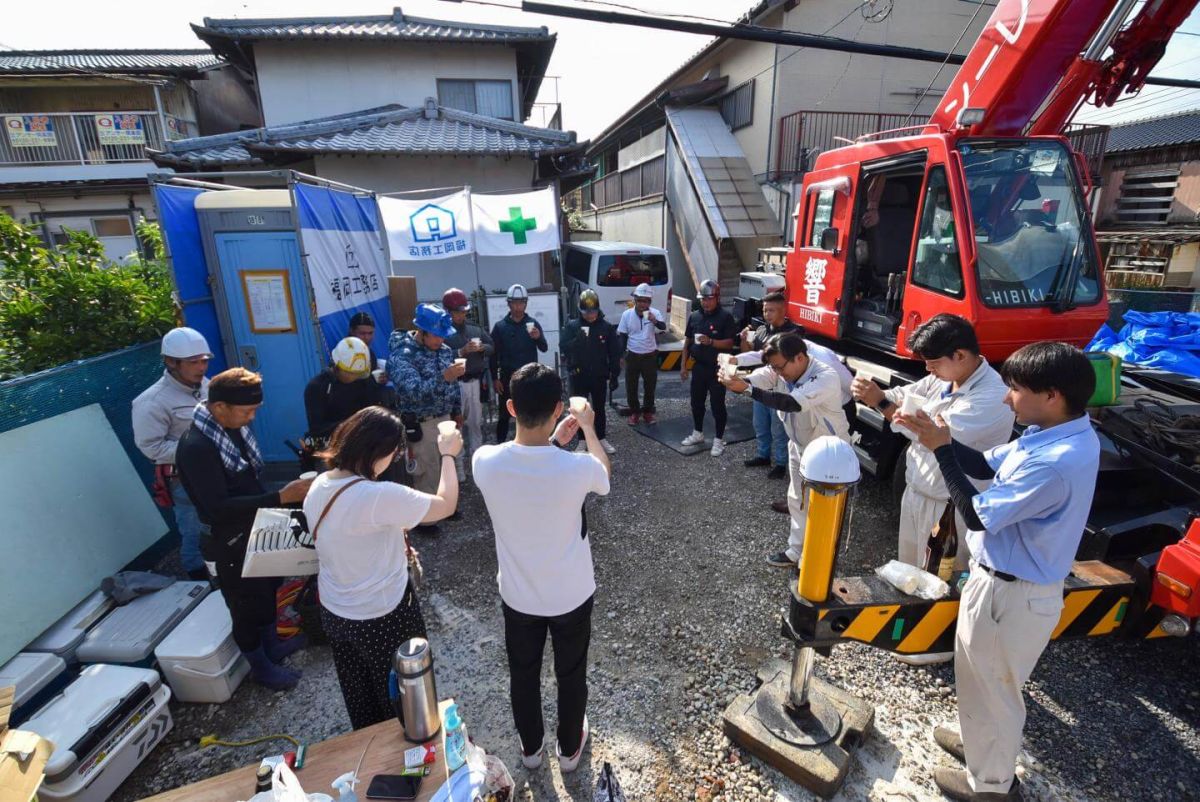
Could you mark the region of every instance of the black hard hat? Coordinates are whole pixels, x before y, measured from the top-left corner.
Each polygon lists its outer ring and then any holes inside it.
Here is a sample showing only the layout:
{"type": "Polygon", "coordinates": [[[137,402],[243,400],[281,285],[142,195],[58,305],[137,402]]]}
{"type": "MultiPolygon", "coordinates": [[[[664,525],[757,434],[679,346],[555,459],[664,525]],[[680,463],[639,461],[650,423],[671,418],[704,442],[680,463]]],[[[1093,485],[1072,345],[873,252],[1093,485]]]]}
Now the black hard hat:
{"type": "Polygon", "coordinates": [[[720,286],[715,280],[704,280],[698,289],[697,298],[699,300],[706,298],[714,297],[719,299],[720,295],[720,286]]]}
{"type": "Polygon", "coordinates": [[[600,302],[599,297],[595,290],[589,288],[584,290],[580,293],[578,307],[581,312],[597,312],[600,308],[600,302]]]}

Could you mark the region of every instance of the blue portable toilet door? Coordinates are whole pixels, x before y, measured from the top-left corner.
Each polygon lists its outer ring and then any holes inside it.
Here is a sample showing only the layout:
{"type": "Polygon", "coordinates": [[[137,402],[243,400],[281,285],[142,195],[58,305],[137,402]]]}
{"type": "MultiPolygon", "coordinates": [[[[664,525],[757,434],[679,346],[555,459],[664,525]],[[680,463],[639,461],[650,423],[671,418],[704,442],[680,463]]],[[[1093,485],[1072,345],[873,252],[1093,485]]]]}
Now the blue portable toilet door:
{"type": "Polygon", "coordinates": [[[285,439],[297,443],[307,430],[303,395],[306,383],[324,367],[311,313],[308,289],[294,232],[216,233],[215,241],[233,340],[231,362],[262,374],[264,401],[252,427],[266,462],[291,461],[296,456],[285,444],[285,439]]]}

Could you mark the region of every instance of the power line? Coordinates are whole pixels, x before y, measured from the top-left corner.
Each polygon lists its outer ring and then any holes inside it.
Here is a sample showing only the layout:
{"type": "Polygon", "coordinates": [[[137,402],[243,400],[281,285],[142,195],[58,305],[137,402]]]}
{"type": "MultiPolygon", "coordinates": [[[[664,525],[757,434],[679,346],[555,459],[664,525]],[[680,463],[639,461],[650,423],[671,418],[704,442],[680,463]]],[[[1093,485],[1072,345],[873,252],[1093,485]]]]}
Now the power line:
{"type": "Polygon", "coordinates": [[[949,61],[953,53],[972,26],[984,6],[981,2],[979,4],[953,46],[948,51],[945,59],[941,64],[926,88],[918,98],[913,108],[906,117],[901,127],[907,124],[919,107],[949,61]]]}

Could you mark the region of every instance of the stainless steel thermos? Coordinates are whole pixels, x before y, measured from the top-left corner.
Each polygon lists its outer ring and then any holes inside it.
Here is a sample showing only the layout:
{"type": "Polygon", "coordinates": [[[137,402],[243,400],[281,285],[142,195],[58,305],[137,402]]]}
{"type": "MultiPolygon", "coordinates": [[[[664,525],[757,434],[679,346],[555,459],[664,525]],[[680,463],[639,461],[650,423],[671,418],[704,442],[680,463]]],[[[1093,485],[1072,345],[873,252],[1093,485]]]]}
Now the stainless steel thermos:
{"type": "Polygon", "coordinates": [[[392,670],[389,679],[389,688],[393,705],[408,739],[414,742],[426,742],[439,733],[441,725],[431,649],[427,639],[417,637],[404,642],[394,653],[392,670]]]}

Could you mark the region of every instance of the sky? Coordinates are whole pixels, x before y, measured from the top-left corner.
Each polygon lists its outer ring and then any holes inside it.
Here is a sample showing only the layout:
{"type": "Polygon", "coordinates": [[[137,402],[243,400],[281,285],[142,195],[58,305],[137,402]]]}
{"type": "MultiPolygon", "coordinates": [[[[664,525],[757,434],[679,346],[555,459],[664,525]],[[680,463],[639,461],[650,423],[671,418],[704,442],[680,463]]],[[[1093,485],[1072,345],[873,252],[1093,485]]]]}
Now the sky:
{"type": "MultiPolygon", "coordinates": [[[[563,103],[564,127],[577,131],[582,140],[597,135],[708,42],[709,37],[523,13],[519,10],[443,0],[396,0],[406,15],[524,26],[546,26],[559,36],[538,101],[563,103]]],[[[290,0],[195,0],[186,3],[169,0],[126,0],[116,5],[84,0],[44,0],[6,4],[0,29],[0,49],[202,48],[188,24],[203,18],[370,15],[391,14],[392,4],[385,2],[290,0]]],[[[1138,97],[1121,101],[1113,109],[1083,109],[1075,120],[1110,124],[1200,107],[1200,90],[1146,88],[1138,97]]],[[[1175,36],[1154,75],[1200,79],[1200,7],[1175,36]]],[[[751,6],[753,0],[618,0],[648,11],[703,16],[730,22],[751,6]]],[[[853,36],[857,13],[829,34],[853,36]]],[[[951,42],[894,42],[933,49],[950,49],[951,42]]],[[[894,14],[922,0],[895,0],[894,14]]],[[[851,10],[860,0],[836,0],[851,10]]],[[[954,73],[947,68],[938,84],[947,83],[954,73]]],[[[520,0],[493,0],[499,4],[517,6],[520,0]]],[[[529,124],[542,124],[539,108],[529,124]]]]}

